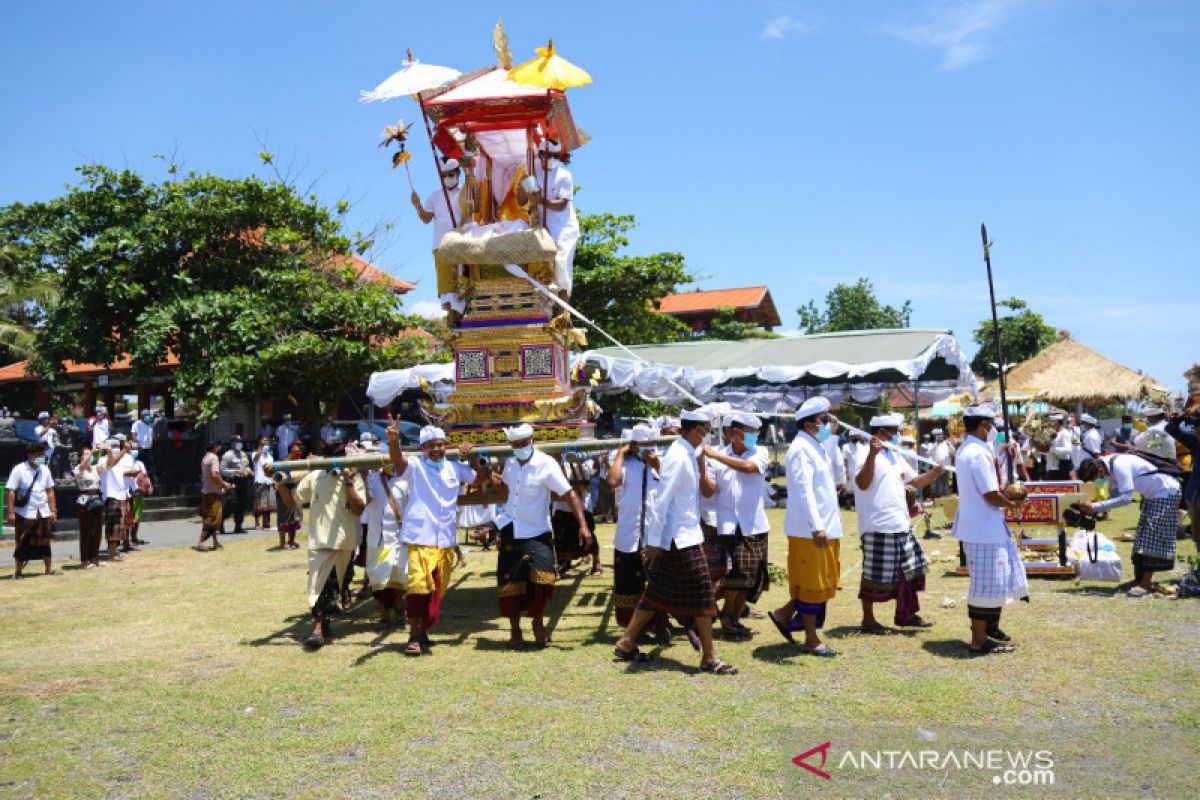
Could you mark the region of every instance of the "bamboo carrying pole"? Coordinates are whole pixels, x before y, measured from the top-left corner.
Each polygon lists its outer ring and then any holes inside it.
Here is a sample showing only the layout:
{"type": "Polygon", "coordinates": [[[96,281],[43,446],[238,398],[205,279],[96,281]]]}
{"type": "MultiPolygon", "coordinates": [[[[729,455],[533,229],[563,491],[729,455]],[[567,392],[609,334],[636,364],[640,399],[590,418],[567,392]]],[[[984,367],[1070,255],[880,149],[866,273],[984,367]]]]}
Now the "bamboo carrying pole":
{"type": "MultiPolygon", "coordinates": [[[[335,458],[320,458],[275,462],[271,469],[273,480],[280,484],[290,475],[317,470],[350,469],[377,469],[393,462],[388,452],[335,458]]],[[[585,440],[573,442],[554,442],[535,444],[535,449],[550,455],[566,455],[616,449],[628,443],[620,438],[599,440],[585,440]]],[[[473,460],[509,457],[514,450],[508,445],[489,445],[472,448],[468,456],[473,460]]],[[[660,436],[650,442],[638,444],[668,445],[676,440],[676,436],[660,436]]],[[[461,458],[461,454],[456,448],[448,447],[445,454],[446,459],[457,460],[461,458]]],[[[403,448],[406,457],[421,455],[421,450],[416,448],[403,448]]]]}
{"type": "MultiPolygon", "coordinates": [[[[981,224],[981,233],[985,264],[986,264],[991,312],[993,323],[994,345],[997,359],[998,381],[1003,417],[1005,425],[1006,439],[1005,446],[1013,439],[1013,431],[1010,423],[1006,392],[1006,384],[1005,365],[1001,341],[990,257],[990,249],[991,245],[985,224],[981,224]]],[[[1009,457],[1007,460],[1008,484],[1015,483],[1015,469],[1013,457],[1009,457]]]]}

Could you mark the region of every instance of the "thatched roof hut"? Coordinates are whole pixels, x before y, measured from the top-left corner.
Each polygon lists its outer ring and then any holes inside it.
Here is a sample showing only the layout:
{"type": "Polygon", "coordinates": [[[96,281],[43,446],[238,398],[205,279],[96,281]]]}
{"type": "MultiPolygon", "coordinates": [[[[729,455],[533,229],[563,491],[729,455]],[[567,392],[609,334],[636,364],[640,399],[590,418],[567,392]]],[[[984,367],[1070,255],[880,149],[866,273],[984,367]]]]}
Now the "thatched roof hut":
{"type": "MultiPolygon", "coordinates": [[[[1034,357],[1015,366],[1007,374],[1006,386],[1010,390],[1034,390],[1039,398],[1054,403],[1093,403],[1125,401],[1150,397],[1160,397],[1167,392],[1154,378],[1134,371],[1097,353],[1089,348],[1065,337],[1051,345],[1034,357]]],[[[998,396],[998,384],[994,380],[985,386],[981,394],[998,396]]]]}

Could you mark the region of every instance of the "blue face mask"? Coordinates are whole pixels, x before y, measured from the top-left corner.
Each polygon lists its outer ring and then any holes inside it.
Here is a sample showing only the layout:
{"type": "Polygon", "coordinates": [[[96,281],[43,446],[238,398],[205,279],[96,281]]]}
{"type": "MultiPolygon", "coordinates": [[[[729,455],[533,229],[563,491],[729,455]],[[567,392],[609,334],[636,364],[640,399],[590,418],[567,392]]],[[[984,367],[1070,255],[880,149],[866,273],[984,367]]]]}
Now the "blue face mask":
{"type": "Polygon", "coordinates": [[[236,450],[241,451],[243,448],[243,443],[239,442],[234,444],[235,451],[236,450]]]}
{"type": "Polygon", "coordinates": [[[899,434],[895,434],[891,437],[890,442],[894,447],[899,447],[901,443],[901,438],[899,434]]]}
{"type": "Polygon", "coordinates": [[[421,459],[425,463],[430,467],[434,469],[440,469],[444,463],[444,458],[435,461],[427,456],[422,455],[421,459]]]}
{"type": "Polygon", "coordinates": [[[816,434],[815,437],[819,442],[823,442],[829,439],[832,434],[832,422],[826,422],[821,425],[816,434]]]}
{"type": "Polygon", "coordinates": [[[151,418],[151,414],[145,414],[142,416],[142,420],[146,422],[150,422],[151,418]]]}
{"type": "Polygon", "coordinates": [[[43,456],[38,456],[34,458],[34,464],[40,466],[46,464],[46,458],[43,456]]]}
{"type": "Polygon", "coordinates": [[[756,447],[758,440],[758,432],[750,433],[744,433],[744,437],[743,441],[746,448],[752,449],[756,447]]]}
{"type": "Polygon", "coordinates": [[[519,461],[525,461],[532,457],[534,448],[530,445],[525,447],[513,449],[513,454],[519,461]]]}
{"type": "Polygon", "coordinates": [[[1007,436],[1005,432],[998,432],[996,437],[998,442],[1005,443],[1007,439],[1007,436]]]}
{"type": "Polygon", "coordinates": [[[140,450],[134,449],[130,451],[130,456],[135,459],[138,457],[139,451],[140,450]]]}

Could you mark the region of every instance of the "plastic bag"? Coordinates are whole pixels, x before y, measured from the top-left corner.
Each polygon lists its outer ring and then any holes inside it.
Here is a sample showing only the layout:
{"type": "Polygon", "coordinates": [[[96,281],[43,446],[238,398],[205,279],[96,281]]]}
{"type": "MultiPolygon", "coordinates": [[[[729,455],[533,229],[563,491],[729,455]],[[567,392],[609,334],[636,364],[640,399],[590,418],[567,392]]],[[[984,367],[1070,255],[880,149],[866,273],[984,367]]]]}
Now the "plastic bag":
{"type": "Polygon", "coordinates": [[[1079,580],[1112,582],[1119,583],[1122,577],[1122,561],[1111,540],[1100,532],[1079,530],[1072,537],[1067,548],[1067,560],[1074,565],[1079,580]]]}

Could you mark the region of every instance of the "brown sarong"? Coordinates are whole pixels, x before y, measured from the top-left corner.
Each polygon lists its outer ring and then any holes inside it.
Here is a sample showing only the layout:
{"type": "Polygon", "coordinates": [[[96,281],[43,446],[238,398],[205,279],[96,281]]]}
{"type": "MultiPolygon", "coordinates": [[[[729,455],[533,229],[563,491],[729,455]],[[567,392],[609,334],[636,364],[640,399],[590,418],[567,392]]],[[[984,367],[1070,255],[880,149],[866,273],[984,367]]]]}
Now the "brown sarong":
{"type": "Polygon", "coordinates": [[[680,617],[716,616],[717,610],[714,592],[704,548],[699,544],[687,548],[663,550],[648,571],[647,587],[638,605],[641,609],[662,611],[680,617]]]}
{"type": "Polygon", "coordinates": [[[259,514],[276,511],[275,490],[273,484],[255,483],[254,488],[254,512],[259,514]]]}
{"type": "Polygon", "coordinates": [[[14,525],[16,546],[13,557],[17,561],[30,561],[43,559],[51,557],[50,545],[52,538],[50,521],[49,517],[38,517],[28,519],[16,514],[14,525]]]}
{"type": "Polygon", "coordinates": [[[112,498],[106,500],[103,511],[104,517],[104,529],[106,538],[109,544],[123,542],[127,540],[127,531],[125,526],[127,513],[125,501],[112,498]]]}
{"type": "Polygon", "coordinates": [[[203,529],[208,532],[217,531],[220,527],[224,514],[223,503],[223,494],[203,494],[201,504],[201,519],[203,529]]]}
{"type": "Polygon", "coordinates": [[[707,562],[707,566],[710,578],[714,586],[714,591],[719,591],[722,580],[729,572],[729,559],[727,554],[715,527],[701,521],[701,529],[704,535],[704,543],[703,547],[707,562]]]}
{"type": "Polygon", "coordinates": [[[743,536],[739,530],[735,535],[718,537],[731,564],[729,572],[722,582],[722,589],[741,592],[749,592],[755,589],[761,578],[761,568],[767,553],[767,533],[748,536],[743,536]]]}

